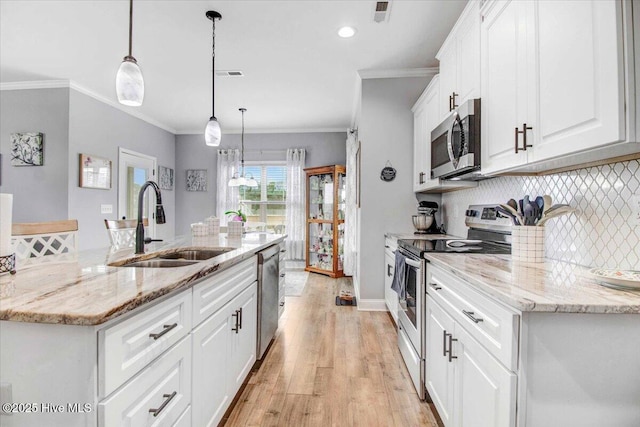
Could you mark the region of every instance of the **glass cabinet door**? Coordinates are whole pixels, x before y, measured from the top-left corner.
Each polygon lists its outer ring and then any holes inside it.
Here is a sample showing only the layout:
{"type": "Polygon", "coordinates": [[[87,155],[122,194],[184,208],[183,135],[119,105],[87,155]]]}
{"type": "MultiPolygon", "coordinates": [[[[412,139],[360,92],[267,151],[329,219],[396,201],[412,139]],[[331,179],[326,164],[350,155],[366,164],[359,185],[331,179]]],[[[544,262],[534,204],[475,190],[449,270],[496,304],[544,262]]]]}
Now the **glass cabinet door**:
{"type": "Polygon", "coordinates": [[[329,223],[309,223],[309,241],[308,246],[309,256],[308,261],[309,267],[331,271],[333,270],[333,255],[334,251],[333,238],[333,224],[329,223]]]}
{"type": "Polygon", "coordinates": [[[333,197],[334,187],[332,174],[322,174],[320,175],[314,175],[309,178],[309,193],[308,197],[309,203],[309,219],[318,219],[333,220],[333,197]]]}

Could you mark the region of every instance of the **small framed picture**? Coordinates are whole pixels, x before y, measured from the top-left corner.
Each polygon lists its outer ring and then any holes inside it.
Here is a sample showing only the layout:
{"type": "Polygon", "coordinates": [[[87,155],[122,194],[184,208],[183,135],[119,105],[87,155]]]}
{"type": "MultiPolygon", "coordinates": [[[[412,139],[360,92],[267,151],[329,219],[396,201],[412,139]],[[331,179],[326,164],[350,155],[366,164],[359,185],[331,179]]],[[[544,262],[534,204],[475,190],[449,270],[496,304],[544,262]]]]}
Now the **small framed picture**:
{"type": "Polygon", "coordinates": [[[14,133],[10,135],[11,145],[11,166],[43,166],[43,133],[14,133]]]}
{"type": "Polygon", "coordinates": [[[162,166],[158,166],[158,182],[160,189],[165,190],[173,190],[174,184],[174,170],[170,168],[162,166]]]}
{"type": "Polygon", "coordinates": [[[107,159],[87,154],[79,154],[79,186],[83,188],[106,189],[111,189],[111,161],[107,159]]]}
{"type": "Polygon", "coordinates": [[[198,169],[200,170],[186,170],[187,178],[187,186],[186,190],[188,191],[207,192],[207,170],[198,169]]]}

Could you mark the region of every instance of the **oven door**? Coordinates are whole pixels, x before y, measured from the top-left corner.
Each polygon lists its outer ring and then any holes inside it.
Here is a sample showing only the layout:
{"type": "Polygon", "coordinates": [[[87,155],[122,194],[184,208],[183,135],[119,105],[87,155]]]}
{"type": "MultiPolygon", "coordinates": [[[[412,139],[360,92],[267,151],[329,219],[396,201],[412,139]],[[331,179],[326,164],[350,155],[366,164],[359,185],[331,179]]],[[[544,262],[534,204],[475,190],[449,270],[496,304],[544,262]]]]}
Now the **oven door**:
{"type": "Polygon", "coordinates": [[[405,297],[399,299],[398,317],[416,353],[422,357],[422,341],[421,337],[422,329],[422,309],[424,297],[424,276],[423,262],[407,256],[401,251],[401,254],[405,256],[405,260],[407,269],[405,285],[406,293],[405,297]]]}

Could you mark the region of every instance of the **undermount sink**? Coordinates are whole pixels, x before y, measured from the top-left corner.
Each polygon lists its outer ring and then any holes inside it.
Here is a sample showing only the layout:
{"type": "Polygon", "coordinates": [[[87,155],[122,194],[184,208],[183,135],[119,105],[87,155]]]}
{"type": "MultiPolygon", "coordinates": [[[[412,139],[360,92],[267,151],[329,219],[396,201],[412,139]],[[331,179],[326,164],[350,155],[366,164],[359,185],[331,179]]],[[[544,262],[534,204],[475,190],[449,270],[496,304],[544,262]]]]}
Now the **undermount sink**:
{"type": "Polygon", "coordinates": [[[179,260],[200,261],[205,260],[221,255],[230,251],[234,250],[236,248],[217,248],[215,249],[205,249],[183,250],[178,251],[170,253],[159,255],[158,258],[166,260],[179,260]]]}
{"type": "Polygon", "coordinates": [[[156,258],[152,259],[133,262],[122,265],[122,267],[135,267],[158,268],[169,268],[186,266],[196,264],[198,261],[189,261],[182,259],[165,259],[156,258]]]}

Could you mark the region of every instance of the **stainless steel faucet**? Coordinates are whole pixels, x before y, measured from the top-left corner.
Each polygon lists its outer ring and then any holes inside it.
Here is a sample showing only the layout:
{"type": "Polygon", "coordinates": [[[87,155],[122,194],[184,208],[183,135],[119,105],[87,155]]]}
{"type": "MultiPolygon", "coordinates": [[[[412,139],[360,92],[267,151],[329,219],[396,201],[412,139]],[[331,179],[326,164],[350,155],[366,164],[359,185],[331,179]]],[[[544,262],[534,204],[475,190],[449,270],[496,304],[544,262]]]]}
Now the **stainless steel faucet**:
{"type": "Polygon", "coordinates": [[[161,192],[157,184],[152,181],[147,181],[141,187],[138,198],[138,212],[136,232],[135,254],[144,254],[144,246],[145,242],[153,241],[150,239],[145,240],[144,233],[143,215],[144,195],[145,191],[148,187],[152,187],[154,189],[156,196],[156,209],[155,220],[157,224],[165,224],[165,213],[162,205],[161,192]]]}

